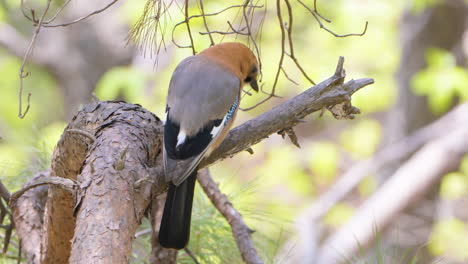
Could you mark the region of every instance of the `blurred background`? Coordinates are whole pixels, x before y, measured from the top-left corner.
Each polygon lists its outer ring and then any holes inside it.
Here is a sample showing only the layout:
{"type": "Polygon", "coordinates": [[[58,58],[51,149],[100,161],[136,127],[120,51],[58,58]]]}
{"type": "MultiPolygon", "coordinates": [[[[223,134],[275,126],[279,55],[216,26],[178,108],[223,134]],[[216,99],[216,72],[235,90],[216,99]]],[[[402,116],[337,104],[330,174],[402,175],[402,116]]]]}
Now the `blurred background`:
{"type": "MultiPolygon", "coordinates": [[[[313,223],[317,236],[306,242],[300,236],[308,210],[350,169],[435,121],[456,106],[468,101],[468,0],[332,0],[317,2],[319,13],[333,22],[323,22],[326,27],[338,34],[361,33],[367,20],[368,28],[364,36],[336,37],[321,28],[309,11],[297,1],[291,1],[294,17],[293,37],[296,56],[312,80],[318,83],[333,75],[339,56],[344,56],[347,79],[374,78],[375,83],[356,93],[351,102],[362,111],[354,120],[335,120],[328,112],[322,116],[315,112],[295,129],[301,148],[297,148],[287,139],[275,134],[253,147],[254,154],[242,153],[211,167],[212,175],[255,233],[253,237],[259,252],[267,263],[302,263],[325,243],[328,237],[353,218],[365,201],[378,193],[379,189],[408,159],[407,154],[370,172],[348,193],[313,223]]],[[[16,191],[36,173],[49,167],[53,149],[67,123],[82,105],[96,98],[100,100],[122,100],[140,105],[164,118],[165,98],[171,74],[178,62],[192,54],[192,50],[177,48],[172,42],[172,30],[175,24],[183,20],[183,1],[167,1],[167,10],[160,22],[153,47],[146,47],[128,40],[129,33],[142,14],[145,6],[145,0],[119,1],[103,12],[68,27],[42,28],[25,70],[30,74],[24,81],[23,109],[26,104],[27,93],[32,93],[30,109],[24,119],[18,118],[19,69],[34,29],[31,22],[22,15],[19,1],[1,0],[0,5],[0,179],[10,192],[16,191]]],[[[468,156],[457,161],[456,170],[442,175],[413,203],[395,216],[368,241],[355,241],[364,248],[352,256],[337,250],[346,263],[468,263],[468,156]]],[[[202,263],[241,263],[240,257],[229,226],[201,190],[197,188],[189,247],[202,263]]],[[[276,15],[276,1],[264,0],[254,4],[264,6],[256,10],[252,21],[262,63],[262,84],[267,92],[272,86],[281,53],[281,32],[276,15]]],[[[239,112],[237,125],[266,111],[312,86],[289,58],[285,58],[284,68],[292,82],[281,74],[276,93],[282,98],[274,98],[250,111],[239,112]]],[[[69,21],[103,7],[111,1],[71,1],[58,18],[57,22],[69,21]]],[[[149,223],[143,223],[134,245],[131,263],[146,263],[150,251],[149,223]]],[[[220,15],[207,18],[212,30],[229,30],[226,20],[235,25],[241,21],[242,8],[233,8],[220,15]]],[[[198,52],[210,46],[209,36],[197,34],[205,30],[202,18],[191,19],[195,47],[198,52]]],[[[204,0],[205,13],[215,12],[244,1],[214,1],[204,0]]],[[[173,33],[174,40],[181,45],[190,45],[185,26],[181,25],[173,33]]],[[[249,43],[245,36],[213,34],[214,42],[239,41],[249,43]]],[[[265,98],[265,94],[244,95],[241,106],[246,108],[265,98]]],[[[8,253],[0,257],[0,263],[17,263],[10,258],[16,255],[18,242],[14,239],[8,253]]],[[[35,9],[41,14],[47,1],[24,1],[25,10],[35,9]]],[[[51,17],[66,1],[51,1],[51,17]]],[[[199,2],[191,1],[189,14],[200,14],[199,2]]],[[[179,263],[193,263],[182,251],[179,255],[179,263]]],[[[308,6],[313,7],[313,1],[304,1],[308,6]]]]}

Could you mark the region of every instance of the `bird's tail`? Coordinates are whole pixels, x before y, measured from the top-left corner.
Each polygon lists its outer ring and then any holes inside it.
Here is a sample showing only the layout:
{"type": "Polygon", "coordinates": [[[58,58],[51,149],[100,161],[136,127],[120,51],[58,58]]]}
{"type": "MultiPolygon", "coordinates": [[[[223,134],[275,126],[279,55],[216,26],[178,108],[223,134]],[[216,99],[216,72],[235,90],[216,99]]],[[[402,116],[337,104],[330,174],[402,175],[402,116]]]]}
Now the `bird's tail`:
{"type": "Polygon", "coordinates": [[[181,249],[185,247],[189,240],[190,231],[191,215],[197,170],[194,170],[187,179],[177,186],[171,183],[170,182],[160,227],[159,236],[159,242],[162,247],[168,248],[181,249]]]}

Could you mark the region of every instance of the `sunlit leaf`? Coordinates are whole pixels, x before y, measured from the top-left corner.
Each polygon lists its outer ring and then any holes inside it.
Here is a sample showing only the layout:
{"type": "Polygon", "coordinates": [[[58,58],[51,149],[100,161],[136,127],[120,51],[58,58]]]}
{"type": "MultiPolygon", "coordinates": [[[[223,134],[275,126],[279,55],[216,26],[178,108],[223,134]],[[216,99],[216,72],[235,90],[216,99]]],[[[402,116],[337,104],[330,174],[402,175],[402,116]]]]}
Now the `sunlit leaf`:
{"type": "Polygon", "coordinates": [[[358,186],[358,190],[361,195],[365,197],[369,196],[371,194],[376,190],[377,186],[377,182],[374,176],[367,176],[362,180],[358,186]]]}
{"type": "Polygon", "coordinates": [[[431,235],[430,241],[428,245],[429,250],[436,256],[445,255],[449,255],[454,258],[460,261],[468,261],[468,251],[466,250],[468,247],[468,231],[467,227],[465,223],[458,219],[450,219],[448,220],[444,220],[437,223],[436,224],[431,235]]]}
{"type": "Polygon", "coordinates": [[[468,100],[468,90],[466,86],[468,82],[468,70],[464,68],[456,66],[455,59],[451,53],[440,49],[431,48],[426,51],[426,61],[428,65],[426,68],[414,75],[413,79],[411,81],[411,86],[414,93],[418,95],[426,96],[428,99],[430,109],[436,114],[440,114],[448,110],[453,103],[455,97],[459,97],[463,101],[468,100]]]}
{"type": "Polygon", "coordinates": [[[314,173],[314,177],[318,177],[315,180],[322,184],[327,184],[331,183],[336,176],[339,158],[339,154],[336,145],[330,142],[318,142],[320,143],[315,143],[311,146],[309,168],[314,173]]]}
{"type": "Polygon", "coordinates": [[[354,213],[355,209],[353,207],[343,203],[338,203],[328,212],[324,219],[326,224],[327,224],[333,227],[338,227],[345,223],[354,213]]]}
{"type": "Polygon", "coordinates": [[[462,197],[462,196],[467,194],[468,190],[468,187],[467,176],[459,172],[453,172],[445,175],[442,179],[440,190],[440,194],[442,198],[449,199],[456,199],[462,197]]]}
{"type": "Polygon", "coordinates": [[[134,68],[126,67],[115,67],[105,74],[99,82],[98,82],[96,90],[96,96],[101,100],[109,100],[124,99],[131,102],[136,102],[138,98],[142,97],[146,76],[140,71],[134,68]]]}
{"type": "Polygon", "coordinates": [[[343,147],[348,151],[356,158],[362,158],[367,157],[373,154],[377,147],[380,142],[381,136],[381,128],[379,122],[371,119],[365,119],[358,122],[357,124],[342,132],[340,136],[340,142],[343,147]]]}

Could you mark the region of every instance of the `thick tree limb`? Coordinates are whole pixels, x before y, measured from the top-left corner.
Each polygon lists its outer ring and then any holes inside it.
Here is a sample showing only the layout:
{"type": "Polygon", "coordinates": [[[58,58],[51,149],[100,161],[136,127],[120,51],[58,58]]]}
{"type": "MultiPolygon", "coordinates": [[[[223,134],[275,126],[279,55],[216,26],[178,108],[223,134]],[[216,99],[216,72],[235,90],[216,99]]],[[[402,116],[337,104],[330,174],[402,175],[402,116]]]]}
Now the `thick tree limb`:
{"type": "MultiPolygon", "coordinates": [[[[71,246],[70,241],[73,237],[75,226],[75,218],[73,215],[73,209],[75,206],[75,197],[68,191],[55,186],[50,186],[49,188],[45,214],[44,218],[43,233],[41,246],[41,255],[43,263],[67,263],[70,255],[71,246]]],[[[96,126],[96,122],[99,118],[88,113],[89,108],[97,105],[91,105],[79,112],[69,124],[62,135],[53,153],[51,168],[51,176],[64,178],[76,181],[88,151],[88,147],[93,143],[89,138],[75,133],[67,133],[67,129],[77,129],[92,133],[96,126]]]]}
{"type": "Polygon", "coordinates": [[[89,112],[90,116],[96,119],[93,135],[97,138],[88,151],[82,170],[78,176],[81,187],[78,199],[76,225],[69,263],[96,263],[105,260],[105,263],[127,263],[136,230],[153,196],[151,192],[153,185],[159,188],[159,194],[167,187],[163,183],[161,175],[155,175],[151,167],[160,166],[158,157],[160,152],[160,145],[162,133],[160,120],[149,112],[136,105],[112,102],[92,104],[83,112],[89,112]]]}
{"type": "Polygon", "coordinates": [[[395,173],[372,197],[363,204],[355,215],[343,226],[329,238],[325,242],[320,251],[316,263],[333,263],[345,257],[351,256],[367,245],[400,213],[430,190],[432,185],[439,180],[442,175],[457,168],[461,159],[468,151],[468,127],[464,124],[459,124],[459,127],[425,146],[403,165],[395,173]]]}
{"type": "Polygon", "coordinates": [[[240,213],[236,210],[228,199],[220,190],[217,183],[212,178],[208,170],[206,169],[198,174],[198,181],[206,194],[217,209],[226,219],[230,225],[238,248],[245,263],[252,264],[259,264],[263,263],[254,246],[251,237],[252,230],[246,225],[240,213]]]}
{"type": "MultiPolygon", "coordinates": [[[[81,184],[76,199],[68,192],[53,186],[49,187],[48,200],[45,214],[44,233],[42,240],[42,258],[44,263],[91,263],[104,259],[112,263],[126,262],[134,235],[143,214],[155,197],[164,191],[167,185],[163,182],[160,152],[160,145],[162,126],[156,117],[139,106],[116,102],[98,102],[87,105],[75,116],[66,129],[55,150],[52,163],[51,176],[75,180],[81,184]],[[77,201],[77,223],[72,213],[77,201]]],[[[356,113],[356,109],[350,107],[350,96],[362,87],[373,83],[372,79],[352,80],[344,84],[343,58],[340,58],[335,75],[299,95],[233,130],[228,138],[220,147],[202,166],[207,166],[215,161],[232,155],[247,148],[274,133],[288,129],[299,123],[302,118],[315,111],[325,108],[333,110],[332,105],[342,105],[340,115],[345,117],[356,113]]],[[[223,195],[214,189],[213,195],[223,195]]]]}

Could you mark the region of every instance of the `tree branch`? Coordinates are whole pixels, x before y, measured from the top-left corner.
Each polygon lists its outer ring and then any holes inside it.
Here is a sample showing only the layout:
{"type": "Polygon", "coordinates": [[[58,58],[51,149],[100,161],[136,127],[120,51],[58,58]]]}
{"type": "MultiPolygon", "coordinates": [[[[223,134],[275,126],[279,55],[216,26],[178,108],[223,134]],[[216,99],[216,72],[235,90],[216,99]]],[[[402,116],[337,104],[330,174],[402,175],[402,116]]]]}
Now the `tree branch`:
{"type": "Polygon", "coordinates": [[[199,165],[203,168],[213,163],[219,159],[224,159],[244,150],[266,138],[270,135],[292,127],[300,123],[304,117],[327,106],[337,105],[346,102],[350,102],[350,96],[360,89],[373,83],[373,79],[368,78],[348,81],[344,83],[345,74],[343,68],[343,62],[344,60],[341,56],[335,72],[333,76],[296,96],[253,119],[248,121],[232,130],[220,146],[205,160],[199,165]]]}
{"type": "MultiPolygon", "coordinates": [[[[43,229],[45,205],[47,200],[48,186],[38,186],[34,188],[31,188],[26,191],[13,202],[9,202],[12,209],[16,232],[20,239],[22,252],[26,259],[27,263],[32,264],[39,264],[41,259],[41,252],[40,247],[43,235],[43,229]]],[[[50,171],[46,171],[39,173],[30,180],[34,182],[50,176],[50,171]]],[[[28,182],[25,186],[26,186],[30,183],[28,182]]]]}
{"type": "MultiPolygon", "coordinates": [[[[134,233],[150,202],[167,188],[162,176],[160,144],[163,129],[158,118],[139,106],[117,102],[97,102],[85,106],[68,125],[53,154],[51,176],[69,179],[80,183],[77,200],[67,191],[53,186],[49,187],[47,207],[45,212],[42,244],[36,246],[42,248],[42,260],[46,263],[60,263],[68,261],[72,263],[91,263],[95,260],[104,258],[116,263],[124,262],[130,251],[134,233]],[[74,207],[77,214],[76,226],[73,215],[74,207]]],[[[340,116],[351,116],[357,111],[350,106],[350,96],[362,87],[373,83],[372,79],[352,80],[344,84],[343,58],[340,58],[335,75],[282,104],[233,130],[223,144],[201,166],[207,166],[217,160],[231,156],[245,149],[274,133],[290,129],[308,114],[325,108],[333,112],[340,108],[340,116]]],[[[252,263],[259,263],[256,254],[244,252],[253,252],[251,245],[238,243],[245,259],[252,257],[252,263]]],[[[232,223],[236,241],[245,240],[245,226],[242,232],[242,225],[232,223]]],[[[211,189],[211,197],[223,198],[218,189],[211,189]]],[[[20,236],[24,240],[28,236],[20,236]]]]}
{"type": "Polygon", "coordinates": [[[244,262],[250,264],[258,264],[263,263],[254,246],[251,237],[252,230],[248,228],[239,212],[236,210],[228,199],[220,190],[217,183],[213,181],[209,171],[206,169],[199,173],[197,179],[206,194],[213,204],[224,217],[231,226],[232,232],[241,255],[244,262]]]}

